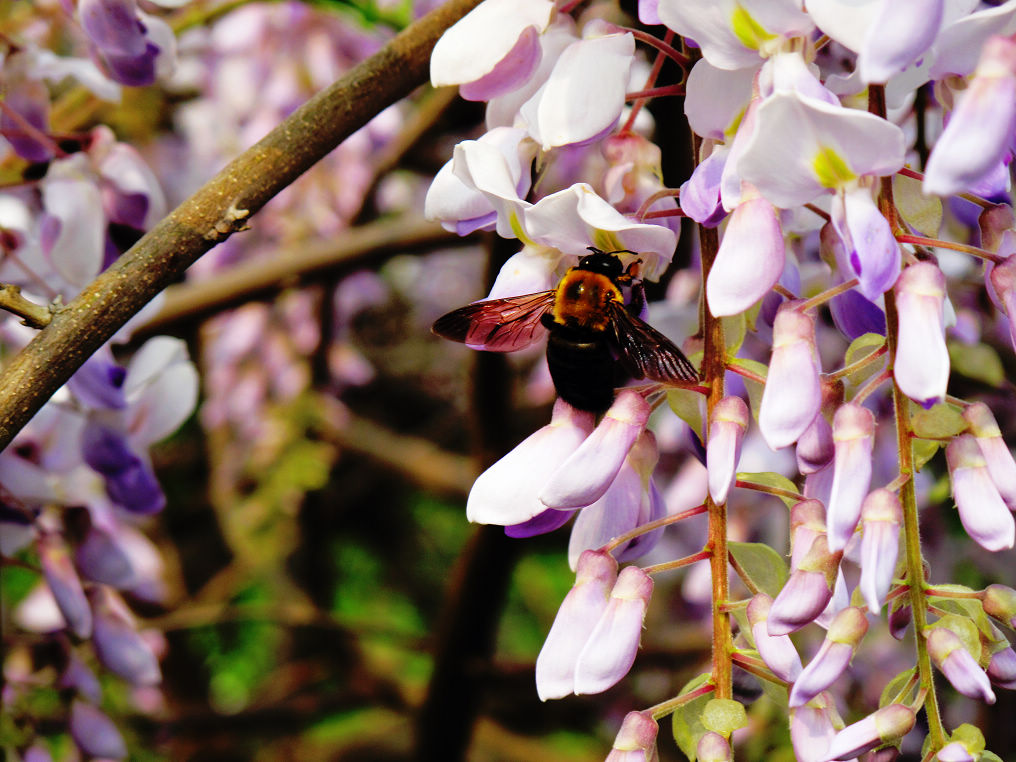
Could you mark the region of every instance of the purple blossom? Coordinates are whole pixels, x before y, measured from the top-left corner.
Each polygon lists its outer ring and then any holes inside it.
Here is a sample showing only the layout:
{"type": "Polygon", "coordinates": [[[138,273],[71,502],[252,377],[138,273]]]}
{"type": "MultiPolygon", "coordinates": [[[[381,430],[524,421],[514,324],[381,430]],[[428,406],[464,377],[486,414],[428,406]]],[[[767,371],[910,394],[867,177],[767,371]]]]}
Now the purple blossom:
{"type": "Polygon", "coordinates": [[[606,758],[605,762],[655,762],[658,758],[656,743],[659,728],[657,723],[648,712],[633,712],[626,715],[616,736],[610,752],[606,758]]]}
{"type": "Polygon", "coordinates": [[[903,518],[902,507],[897,495],[885,489],[876,489],[865,498],[861,508],[862,533],[860,555],[861,578],[858,586],[871,613],[879,612],[891,585],[899,552],[899,536],[903,518]]]}
{"type": "Polygon", "coordinates": [[[791,683],[798,679],[802,669],[801,659],[793,643],[788,635],[769,635],[767,622],[773,599],[763,593],[758,593],[752,598],[747,607],[746,612],[755,644],[761,658],[777,677],[791,683]]]}
{"type": "Polygon", "coordinates": [[[833,596],[833,591],[842,552],[830,553],[825,535],[818,535],[773,602],[768,619],[767,632],[774,636],[789,634],[815,620],[826,608],[833,596]]]}
{"type": "Polygon", "coordinates": [[[937,266],[930,262],[919,262],[906,268],[900,276],[895,287],[899,324],[897,348],[893,366],[893,375],[898,386],[907,396],[927,408],[944,398],[949,377],[950,362],[945,342],[944,325],[944,302],[946,294],[945,276],[937,266]]]}
{"type": "Polygon", "coordinates": [[[952,492],[962,523],[968,535],[984,548],[994,552],[1012,548],[1016,539],[1016,524],[1010,511],[1003,501],[995,483],[991,478],[986,461],[976,439],[972,435],[962,434],[951,441],[946,449],[946,456],[952,484],[952,492]]]}
{"type": "Polygon", "coordinates": [[[71,736],[82,751],[91,756],[110,759],[124,759],[127,755],[127,749],[123,737],[110,718],[95,706],[76,698],[71,704],[69,725],[71,736]]]}
{"type": "Polygon", "coordinates": [[[827,508],[827,520],[829,535],[829,549],[835,551],[845,548],[860,520],[862,503],[870,487],[875,428],[875,418],[871,411],[858,405],[851,403],[840,406],[835,415],[833,423],[834,456],[833,467],[833,480],[827,508]]]}
{"type": "Polygon", "coordinates": [[[795,680],[790,693],[789,704],[792,707],[802,706],[832,685],[847,667],[856,647],[867,631],[868,623],[861,609],[850,607],[842,610],[834,618],[829,626],[826,636],[816,655],[795,680]]]}
{"type": "Polygon", "coordinates": [[[928,652],[933,662],[958,692],[966,696],[979,699],[989,704],[994,704],[996,699],[988,677],[956,634],[946,627],[936,626],[925,630],[924,635],[927,641],[928,652]]]}
{"type": "Polygon", "coordinates": [[[775,450],[792,444],[802,436],[819,413],[821,402],[820,365],[815,342],[815,317],[799,310],[794,303],[785,303],[779,307],[773,328],[773,351],[766,383],[759,411],[759,427],[768,445],[775,450]]]}
{"type": "Polygon", "coordinates": [[[719,401],[714,408],[710,421],[706,452],[706,462],[709,478],[709,493],[717,504],[726,502],[728,492],[736,480],[736,471],[745,434],[750,416],[747,406],[741,398],[728,396],[719,401]]]}
{"type": "Polygon", "coordinates": [[[913,709],[903,704],[888,704],[867,717],[841,730],[835,737],[829,747],[825,759],[830,762],[834,760],[850,759],[884,744],[897,741],[910,732],[916,721],[916,715],[913,709]]]}

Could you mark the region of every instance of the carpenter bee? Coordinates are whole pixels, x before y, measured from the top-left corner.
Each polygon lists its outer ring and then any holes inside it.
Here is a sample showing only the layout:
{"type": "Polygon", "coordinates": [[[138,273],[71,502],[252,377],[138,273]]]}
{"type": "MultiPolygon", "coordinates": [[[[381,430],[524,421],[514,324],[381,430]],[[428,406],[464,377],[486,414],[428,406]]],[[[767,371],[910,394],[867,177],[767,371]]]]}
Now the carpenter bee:
{"type": "Polygon", "coordinates": [[[598,413],[607,409],[613,401],[615,388],[630,378],[677,384],[693,384],[699,381],[698,372],[671,341],[637,317],[645,301],[636,271],[639,259],[625,270],[617,254],[635,254],[627,250],[607,252],[589,246],[591,254],[581,258],[578,265],[569,269],[554,290],[513,297],[475,302],[444,315],[433,324],[433,333],[480,350],[505,352],[519,350],[548,335],[547,361],[558,396],[575,408],[598,413]],[[633,295],[626,306],[623,288],[633,295]]]}

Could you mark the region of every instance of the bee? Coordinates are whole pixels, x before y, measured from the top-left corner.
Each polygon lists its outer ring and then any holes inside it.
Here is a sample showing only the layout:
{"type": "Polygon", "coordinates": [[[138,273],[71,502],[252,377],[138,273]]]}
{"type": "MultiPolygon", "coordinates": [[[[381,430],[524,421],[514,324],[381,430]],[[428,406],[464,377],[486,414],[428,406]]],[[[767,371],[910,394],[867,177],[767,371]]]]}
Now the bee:
{"type": "Polygon", "coordinates": [[[547,362],[557,394],[574,408],[598,413],[606,410],[614,400],[614,390],[629,378],[676,384],[696,384],[700,375],[683,354],[670,340],[636,316],[645,303],[640,281],[635,274],[639,259],[625,270],[618,254],[636,254],[627,250],[607,252],[589,246],[590,254],[582,257],[577,266],[569,268],[555,289],[538,293],[476,302],[452,311],[438,319],[431,328],[436,335],[482,350],[504,352],[520,350],[547,335],[547,362]],[[626,289],[633,296],[627,305],[624,296],[626,289]]]}

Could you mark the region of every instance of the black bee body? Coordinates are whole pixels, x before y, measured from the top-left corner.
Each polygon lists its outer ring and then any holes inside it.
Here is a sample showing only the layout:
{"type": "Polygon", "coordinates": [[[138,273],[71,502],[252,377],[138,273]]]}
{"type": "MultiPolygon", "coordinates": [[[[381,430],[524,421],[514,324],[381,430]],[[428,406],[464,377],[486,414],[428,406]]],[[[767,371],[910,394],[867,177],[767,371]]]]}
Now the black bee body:
{"type": "Polygon", "coordinates": [[[581,258],[578,265],[569,269],[554,290],[516,297],[480,301],[450,312],[436,321],[432,330],[438,335],[487,351],[512,351],[523,348],[548,333],[547,362],[557,392],[562,399],[577,409],[599,413],[605,411],[613,401],[615,388],[631,378],[681,384],[698,383],[698,373],[675,345],[636,316],[643,304],[639,283],[630,270],[625,271],[616,252],[606,253],[591,247],[593,253],[581,258]],[[626,306],[623,288],[630,287],[635,298],[626,306]]]}

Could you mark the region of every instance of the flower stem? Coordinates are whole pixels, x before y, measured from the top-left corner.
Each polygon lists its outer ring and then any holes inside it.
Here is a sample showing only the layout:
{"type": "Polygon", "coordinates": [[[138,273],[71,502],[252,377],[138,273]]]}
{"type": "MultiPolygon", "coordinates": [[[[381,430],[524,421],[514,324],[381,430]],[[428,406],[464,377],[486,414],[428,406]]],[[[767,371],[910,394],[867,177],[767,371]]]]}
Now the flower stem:
{"type": "MultiPolygon", "coordinates": [[[[712,585],[712,612],[713,626],[712,649],[712,677],[717,699],[732,699],[732,634],[730,618],[723,609],[729,598],[728,575],[727,515],[725,503],[718,504],[709,497],[706,502],[708,509],[708,537],[705,549],[709,551],[712,585]]],[[[702,321],[704,337],[704,355],[702,367],[705,385],[709,390],[707,397],[707,421],[711,418],[713,409],[725,395],[724,380],[726,368],[726,353],[724,332],[721,320],[712,315],[707,305],[702,305],[702,321]]],[[[718,235],[716,230],[698,226],[702,264],[702,294],[718,250],[718,235]]]]}
{"type": "Polygon", "coordinates": [[[714,691],[714,686],[708,682],[684,694],[651,707],[647,710],[653,718],[658,720],[673,713],[675,710],[699,697],[706,695],[714,691]]]}
{"type": "Polygon", "coordinates": [[[896,234],[896,240],[900,242],[937,248],[942,248],[954,250],[996,263],[1002,262],[1005,258],[982,248],[950,241],[907,234],[896,234]]]}
{"type": "Polygon", "coordinates": [[[676,514],[666,516],[657,520],[643,524],[623,534],[616,537],[603,547],[603,551],[610,552],[615,548],[637,537],[663,527],[671,525],[690,517],[706,512],[705,503],[676,514]]]}
{"type": "Polygon", "coordinates": [[[646,574],[651,575],[661,572],[681,568],[711,557],[711,553],[706,549],[673,561],[663,562],[642,568],[646,574]]]}

